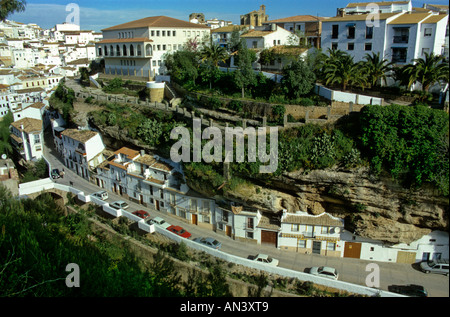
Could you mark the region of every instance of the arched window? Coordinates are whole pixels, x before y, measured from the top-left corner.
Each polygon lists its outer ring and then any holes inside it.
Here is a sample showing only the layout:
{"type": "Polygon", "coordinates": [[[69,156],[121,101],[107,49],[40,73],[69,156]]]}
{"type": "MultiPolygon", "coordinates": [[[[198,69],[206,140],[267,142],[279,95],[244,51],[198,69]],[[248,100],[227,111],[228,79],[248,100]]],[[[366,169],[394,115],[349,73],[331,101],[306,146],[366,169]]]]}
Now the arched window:
{"type": "Polygon", "coordinates": [[[137,46],[137,56],[142,56],[142,53],[141,46],[139,43],[137,46]]]}
{"type": "Polygon", "coordinates": [[[110,45],[110,55],[113,56],[114,56],[114,50],[113,45],[110,45]]]}
{"type": "Polygon", "coordinates": [[[102,56],[102,49],[100,46],[98,49],[98,56],[102,56]]]}
{"type": "Polygon", "coordinates": [[[116,52],[117,56],[121,56],[120,47],[119,45],[116,45],[116,52]]]}
{"type": "Polygon", "coordinates": [[[104,48],[104,52],[105,56],[108,56],[108,48],[106,45],[104,48]]]}
{"type": "Polygon", "coordinates": [[[132,44],[130,44],[130,56],[134,56],[134,45],[132,44]]]}
{"type": "Polygon", "coordinates": [[[123,56],[127,56],[127,49],[126,45],[123,45],[123,51],[122,52],[123,56]]]}
{"type": "Polygon", "coordinates": [[[151,44],[147,44],[146,47],[146,56],[151,56],[152,54],[152,48],[151,44]]]}

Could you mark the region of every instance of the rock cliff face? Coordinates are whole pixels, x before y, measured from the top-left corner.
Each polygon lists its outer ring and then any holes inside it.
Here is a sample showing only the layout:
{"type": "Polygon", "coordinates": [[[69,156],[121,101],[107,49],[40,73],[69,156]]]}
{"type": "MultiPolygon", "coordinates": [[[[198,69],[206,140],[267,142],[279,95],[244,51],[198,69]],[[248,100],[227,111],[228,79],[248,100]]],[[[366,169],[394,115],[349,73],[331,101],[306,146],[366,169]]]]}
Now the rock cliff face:
{"type": "Polygon", "coordinates": [[[419,238],[433,230],[447,230],[449,202],[448,198],[440,196],[438,192],[431,188],[425,188],[418,190],[409,190],[387,178],[374,178],[364,169],[350,171],[328,170],[318,170],[307,173],[298,172],[288,173],[266,185],[260,186],[246,185],[226,194],[231,198],[239,199],[247,204],[275,212],[285,209],[289,211],[306,211],[312,214],[319,214],[325,211],[339,217],[345,218],[346,229],[361,236],[391,243],[409,243],[419,238]]]}

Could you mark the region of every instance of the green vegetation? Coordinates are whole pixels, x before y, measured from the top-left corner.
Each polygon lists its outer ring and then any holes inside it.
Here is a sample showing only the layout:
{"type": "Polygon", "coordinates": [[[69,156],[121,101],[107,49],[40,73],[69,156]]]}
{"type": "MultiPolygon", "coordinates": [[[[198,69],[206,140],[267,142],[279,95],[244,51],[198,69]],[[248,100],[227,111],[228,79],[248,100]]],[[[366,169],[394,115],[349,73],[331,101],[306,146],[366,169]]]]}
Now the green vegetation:
{"type": "Polygon", "coordinates": [[[26,170],[24,174],[21,178],[21,183],[25,183],[30,182],[37,180],[42,179],[49,177],[49,172],[48,167],[46,161],[42,158],[36,162],[27,164],[26,170]]]}
{"type": "Polygon", "coordinates": [[[12,146],[10,142],[10,126],[13,121],[14,123],[14,120],[13,115],[11,111],[7,111],[9,112],[1,119],[0,120],[0,150],[1,154],[5,154],[9,155],[12,154],[13,150],[12,146]]]}
{"type": "Polygon", "coordinates": [[[50,104],[53,108],[58,110],[62,114],[63,118],[66,122],[71,122],[71,117],[73,114],[73,103],[75,99],[75,93],[72,89],[68,88],[64,85],[64,80],[61,81],[57,88],[55,92],[50,99],[50,104]]]}

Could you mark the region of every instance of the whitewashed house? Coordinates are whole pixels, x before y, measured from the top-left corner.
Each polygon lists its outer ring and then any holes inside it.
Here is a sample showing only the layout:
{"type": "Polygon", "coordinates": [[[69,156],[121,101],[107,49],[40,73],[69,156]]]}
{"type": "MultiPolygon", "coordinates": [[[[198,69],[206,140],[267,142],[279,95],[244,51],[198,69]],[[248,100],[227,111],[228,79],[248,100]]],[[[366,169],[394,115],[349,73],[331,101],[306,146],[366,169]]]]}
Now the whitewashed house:
{"type": "Polygon", "coordinates": [[[323,213],[319,215],[311,215],[306,212],[288,213],[284,210],[281,220],[281,233],[278,242],[278,247],[283,250],[288,250],[308,254],[317,254],[337,257],[341,257],[344,244],[340,236],[344,226],[344,221],[327,213],[323,213]]]}
{"type": "Polygon", "coordinates": [[[380,57],[398,65],[410,64],[414,59],[424,57],[425,52],[440,55],[445,54],[446,31],[448,15],[429,12],[394,12],[378,14],[376,24],[366,23],[373,16],[369,14],[347,15],[335,17],[322,21],[322,48],[325,53],[329,49],[341,50],[353,56],[355,62],[363,60],[366,54],[380,53],[380,57]]]}
{"type": "Polygon", "coordinates": [[[80,176],[88,180],[90,179],[90,170],[101,163],[103,159],[102,153],[105,148],[100,134],[96,132],[88,130],[67,129],[61,132],[61,136],[64,164],[66,166],[74,171],[80,176]]]}
{"type": "Polygon", "coordinates": [[[281,27],[276,24],[271,24],[260,27],[256,27],[241,35],[241,39],[244,39],[246,44],[248,48],[257,49],[265,49],[270,48],[274,46],[281,45],[286,45],[290,44],[292,37],[298,37],[294,34],[281,27]]]}
{"type": "Polygon", "coordinates": [[[148,78],[152,78],[157,75],[165,75],[164,60],[165,54],[169,54],[184,47],[188,40],[194,40],[200,43],[204,39],[209,39],[210,33],[210,28],[200,24],[196,24],[164,16],[155,16],[141,19],[103,29],[103,40],[96,43],[97,58],[105,59],[105,73],[108,74],[124,76],[135,76],[148,78]]]}
{"type": "Polygon", "coordinates": [[[43,144],[44,140],[43,125],[43,121],[38,119],[30,118],[24,118],[19,120],[12,123],[10,127],[11,129],[10,139],[13,147],[22,158],[26,161],[36,161],[43,157],[43,144]]]}

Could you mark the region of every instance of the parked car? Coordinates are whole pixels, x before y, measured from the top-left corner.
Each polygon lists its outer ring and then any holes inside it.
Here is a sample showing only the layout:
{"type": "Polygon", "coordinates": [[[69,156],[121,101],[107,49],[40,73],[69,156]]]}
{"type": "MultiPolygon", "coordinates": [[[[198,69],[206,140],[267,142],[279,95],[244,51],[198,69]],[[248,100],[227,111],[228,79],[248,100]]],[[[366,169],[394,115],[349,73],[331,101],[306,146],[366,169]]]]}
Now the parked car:
{"type": "Polygon", "coordinates": [[[428,274],[428,273],[443,274],[447,276],[449,275],[449,261],[450,260],[447,259],[443,260],[437,260],[425,261],[420,263],[420,267],[422,271],[428,274]]]}
{"type": "Polygon", "coordinates": [[[59,169],[53,169],[51,173],[51,175],[52,179],[56,179],[60,178],[60,173],[59,169]]]}
{"type": "Polygon", "coordinates": [[[93,193],[92,196],[94,196],[96,198],[103,200],[107,200],[109,197],[107,192],[105,191],[98,191],[100,192],[93,193]]]}
{"type": "Polygon", "coordinates": [[[110,204],[110,207],[117,209],[127,209],[129,207],[128,203],[127,203],[123,201],[117,201],[110,204]]]}
{"type": "Polygon", "coordinates": [[[162,218],[160,217],[156,217],[154,218],[149,220],[148,223],[153,224],[155,224],[160,226],[166,229],[172,225],[168,223],[162,218]]]}
{"type": "Polygon", "coordinates": [[[413,297],[428,297],[428,294],[426,290],[423,286],[419,285],[409,284],[411,285],[392,285],[388,286],[388,290],[391,292],[413,297]]]}
{"type": "Polygon", "coordinates": [[[268,255],[264,254],[258,254],[253,260],[257,262],[264,263],[273,266],[278,266],[279,262],[279,260],[273,258],[268,255]]]}
{"type": "Polygon", "coordinates": [[[145,219],[149,217],[150,215],[149,213],[143,210],[138,210],[131,213],[143,219],[145,219]]]}
{"type": "Polygon", "coordinates": [[[197,238],[192,241],[194,241],[209,247],[216,249],[220,249],[222,245],[221,242],[220,242],[213,238],[208,237],[205,237],[201,238],[197,238]]]}
{"type": "Polygon", "coordinates": [[[336,269],[331,267],[322,266],[320,267],[312,267],[309,272],[309,273],[314,275],[328,278],[336,280],[338,279],[338,273],[336,269]]]}
{"type": "Polygon", "coordinates": [[[191,234],[181,227],[179,226],[173,226],[173,225],[169,227],[166,229],[184,238],[188,238],[187,239],[191,237],[191,234]]]}

